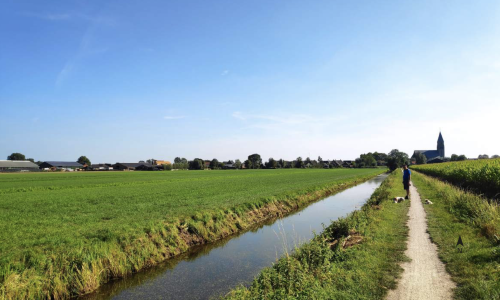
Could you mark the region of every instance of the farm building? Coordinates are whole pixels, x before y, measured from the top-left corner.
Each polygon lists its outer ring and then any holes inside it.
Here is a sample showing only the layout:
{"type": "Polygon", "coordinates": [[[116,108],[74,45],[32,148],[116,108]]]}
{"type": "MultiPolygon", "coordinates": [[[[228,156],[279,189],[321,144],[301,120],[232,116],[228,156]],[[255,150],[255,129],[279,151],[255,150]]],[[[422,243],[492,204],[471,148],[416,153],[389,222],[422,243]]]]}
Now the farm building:
{"type": "Polygon", "coordinates": [[[98,171],[106,171],[113,170],[113,166],[110,164],[93,164],[88,167],[89,170],[98,171]]]}
{"type": "Polygon", "coordinates": [[[39,165],[41,169],[78,169],[83,168],[83,165],[77,162],[54,161],[46,161],[39,165]]]}
{"type": "Polygon", "coordinates": [[[39,171],[39,166],[34,163],[30,161],[18,161],[4,160],[0,160],[0,172],[11,172],[32,171],[39,171]]]}
{"type": "Polygon", "coordinates": [[[137,163],[117,163],[112,166],[115,170],[131,171],[134,170],[153,170],[153,165],[149,163],[144,162],[141,162],[137,163]]]}

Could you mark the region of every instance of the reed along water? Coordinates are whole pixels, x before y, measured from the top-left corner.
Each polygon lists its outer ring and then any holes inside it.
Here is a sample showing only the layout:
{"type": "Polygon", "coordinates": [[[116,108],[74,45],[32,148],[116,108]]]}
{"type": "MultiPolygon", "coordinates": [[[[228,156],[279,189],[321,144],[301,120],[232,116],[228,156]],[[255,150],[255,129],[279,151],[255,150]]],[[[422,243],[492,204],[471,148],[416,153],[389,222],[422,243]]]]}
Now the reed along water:
{"type": "Polygon", "coordinates": [[[86,300],[93,300],[158,299],[209,299],[223,296],[233,288],[241,284],[249,285],[262,269],[271,266],[281,256],[287,252],[291,253],[296,246],[308,241],[323,230],[323,226],[328,226],[332,220],[338,219],[359,208],[366,202],[387,176],[383,174],[363,183],[313,203],[296,212],[279,219],[270,220],[253,228],[215,243],[194,247],[187,252],[154,267],[132,275],[124,279],[113,281],[103,286],[93,294],[80,298],[86,300]]]}

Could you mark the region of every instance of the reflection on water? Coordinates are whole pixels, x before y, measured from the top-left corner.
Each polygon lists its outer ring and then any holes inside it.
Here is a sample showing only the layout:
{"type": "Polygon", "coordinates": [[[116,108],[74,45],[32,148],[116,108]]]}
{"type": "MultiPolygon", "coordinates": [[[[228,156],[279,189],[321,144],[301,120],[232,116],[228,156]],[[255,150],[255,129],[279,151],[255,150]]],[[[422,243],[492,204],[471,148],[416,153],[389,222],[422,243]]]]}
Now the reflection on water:
{"type": "Polygon", "coordinates": [[[249,230],[214,243],[195,247],[183,254],[169,260],[162,264],[135,274],[123,279],[114,281],[105,285],[96,292],[81,298],[86,300],[123,299],[208,299],[223,295],[232,288],[240,284],[248,285],[257,274],[264,268],[270,266],[286,251],[290,251],[301,242],[306,242],[314,236],[314,232],[319,232],[333,220],[343,216],[362,206],[387,175],[380,175],[366,182],[312,204],[299,211],[280,219],[270,220],[249,230]]]}

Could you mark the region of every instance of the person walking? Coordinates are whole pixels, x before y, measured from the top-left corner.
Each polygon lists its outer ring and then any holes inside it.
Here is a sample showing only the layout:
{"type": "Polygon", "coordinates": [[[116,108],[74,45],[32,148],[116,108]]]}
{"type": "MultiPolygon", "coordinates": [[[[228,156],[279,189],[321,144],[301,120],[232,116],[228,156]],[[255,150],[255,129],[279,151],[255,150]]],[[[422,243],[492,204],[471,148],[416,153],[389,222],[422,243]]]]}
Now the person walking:
{"type": "Polygon", "coordinates": [[[408,165],[405,164],[404,166],[403,177],[403,184],[407,194],[405,198],[405,199],[409,199],[410,188],[411,172],[408,168],[408,165]]]}

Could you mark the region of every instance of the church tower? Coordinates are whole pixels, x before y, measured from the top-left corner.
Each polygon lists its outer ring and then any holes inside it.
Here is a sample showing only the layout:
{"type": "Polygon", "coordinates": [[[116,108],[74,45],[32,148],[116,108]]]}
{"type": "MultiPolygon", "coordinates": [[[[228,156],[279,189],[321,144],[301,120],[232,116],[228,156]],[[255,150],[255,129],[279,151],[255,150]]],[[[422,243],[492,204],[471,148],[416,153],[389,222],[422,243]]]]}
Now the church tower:
{"type": "Polygon", "coordinates": [[[439,156],[443,158],[445,157],[445,153],[444,140],[440,131],[437,143],[437,150],[439,154],[439,156]]]}

